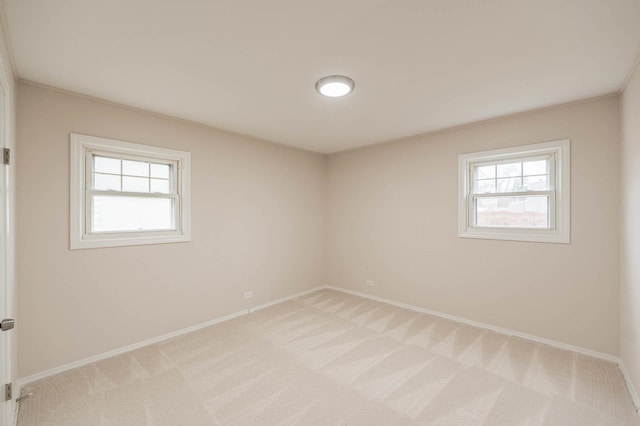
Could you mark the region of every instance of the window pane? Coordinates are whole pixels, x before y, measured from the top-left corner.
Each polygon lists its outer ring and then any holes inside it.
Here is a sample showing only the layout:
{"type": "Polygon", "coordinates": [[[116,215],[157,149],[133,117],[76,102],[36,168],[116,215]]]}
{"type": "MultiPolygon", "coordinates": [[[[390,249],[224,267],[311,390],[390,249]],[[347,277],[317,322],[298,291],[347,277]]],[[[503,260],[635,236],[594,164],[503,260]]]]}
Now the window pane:
{"type": "Polygon", "coordinates": [[[549,174],[549,160],[545,159],[546,160],[525,161],[523,164],[523,176],[542,175],[549,174]]]}
{"type": "Polygon", "coordinates": [[[520,177],[515,178],[505,178],[497,179],[497,192],[517,192],[522,191],[522,181],[520,177]]]}
{"type": "Polygon", "coordinates": [[[524,190],[531,191],[536,191],[549,190],[549,175],[543,175],[541,176],[528,176],[523,178],[524,182],[523,181],[524,190]]]}
{"type": "Polygon", "coordinates": [[[529,196],[525,197],[498,197],[482,198],[476,199],[476,226],[481,227],[535,228],[549,228],[549,201],[547,196],[529,196]]]}
{"type": "Polygon", "coordinates": [[[149,178],[144,178],[123,176],[123,191],[132,192],[149,192],[149,178]]]}
{"type": "Polygon", "coordinates": [[[93,232],[127,231],[146,230],[168,230],[175,229],[173,200],[169,198],[150,198],[119,196],[93,196],[93,232]]]}
{"type": "Polygon", "coordinates": [[[475,177],[477,179],[482,179],[495,178],[496,176],[496,166],[494,165],[490,165],[488,166],[476,166],[475,169],[476,170],[475,177]]]}
{"type": "Polygon", "coordinates": [[[101,190],[110,190],[121,191],[121,178],[119,175],[115,175],[95,173],[94,176],[94,189],[101,190]]]}
{"type": "Polygon", "coordinates": [[[495,179],[488,179],[484,180],[477,180],[475,181],[475,185],[474,192],[477,193],[492,193],[496,192],[496,183],[495,179]]]}
{"type": "Polygon", "coordinates": [[[497,166],[497,177],[501,178],[502,177],[514,177],[521,176],[521,168],[522,162],[513,162],[515,163],[499,164],[497,166]]]}
{"type": "Polygon", "coordinates": [[[94,172],[116,174],[121,174],[121,160],[119,159],[110,158],[106,157],[94,156],[94,172]]]}
{"type": "Polygon", "coordinates": [[[167,179],[170,178],[170,174],[171,166],[166,164],[161,164],[151,163],[151,177],[159,178],[163,178],[167,179]]]}
{"type": "Polygon", "coordinates": [[[124,160],[122,162],[123,173],[121,174],[126,175],[147,177],[149,176],[149,163],[147,162],[124,160]]]}
{"type": "Polygon", "coordinates": [[[151,179],[151,192],[164,193],[170,193],[170,181],[167,179],[151,179]]]}

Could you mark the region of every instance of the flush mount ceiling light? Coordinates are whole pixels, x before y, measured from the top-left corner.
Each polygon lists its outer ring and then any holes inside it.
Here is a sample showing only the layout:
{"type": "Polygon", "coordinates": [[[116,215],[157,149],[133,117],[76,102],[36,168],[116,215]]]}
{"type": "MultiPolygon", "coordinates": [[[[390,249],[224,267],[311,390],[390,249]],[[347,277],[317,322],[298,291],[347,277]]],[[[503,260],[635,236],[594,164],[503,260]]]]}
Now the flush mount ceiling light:
{"type": "Polygon", "coordinates": [[[329,97],[342,97],[352,92],[355,85],[354,81],[348,77],[339,75],[333,75],[322,78],[316,82],[316,89],[321,95],[329,97]]]}

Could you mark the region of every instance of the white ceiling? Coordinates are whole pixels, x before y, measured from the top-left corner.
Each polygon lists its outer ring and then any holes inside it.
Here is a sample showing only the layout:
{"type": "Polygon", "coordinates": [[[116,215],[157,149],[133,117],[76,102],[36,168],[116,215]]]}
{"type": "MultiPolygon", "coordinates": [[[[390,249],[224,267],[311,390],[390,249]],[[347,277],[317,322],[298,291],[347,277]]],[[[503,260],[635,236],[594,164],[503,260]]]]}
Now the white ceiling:
{"type": "Polygon", "coordinates": [[[322,0],[226,0],[4,0],[18,74],[20,78],[318,152],[329,153],[508,114],[619,91],[640,49],[640,0],[322,0]],[[354,93],[342,99],[323,98],[314,91],[315,80],[329,74],[344,74],[356,80],[354,93]]]}

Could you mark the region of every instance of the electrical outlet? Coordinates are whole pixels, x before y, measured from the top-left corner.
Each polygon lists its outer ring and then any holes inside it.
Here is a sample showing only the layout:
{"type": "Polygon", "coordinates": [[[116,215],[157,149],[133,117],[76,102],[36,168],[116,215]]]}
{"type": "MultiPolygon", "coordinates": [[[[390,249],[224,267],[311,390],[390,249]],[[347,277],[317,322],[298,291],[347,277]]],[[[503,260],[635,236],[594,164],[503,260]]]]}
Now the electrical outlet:
{"type": "Polygon", "coordinates": [[[375,286],[375,282],[372,280],[367,280],[366,283],[369,286],[375,286]]]}
{"type": "Polygon", "coordinates": [[[253,297],[253,291],[248,291],[244,293],[244,299],[249,299],[253,297]]]}

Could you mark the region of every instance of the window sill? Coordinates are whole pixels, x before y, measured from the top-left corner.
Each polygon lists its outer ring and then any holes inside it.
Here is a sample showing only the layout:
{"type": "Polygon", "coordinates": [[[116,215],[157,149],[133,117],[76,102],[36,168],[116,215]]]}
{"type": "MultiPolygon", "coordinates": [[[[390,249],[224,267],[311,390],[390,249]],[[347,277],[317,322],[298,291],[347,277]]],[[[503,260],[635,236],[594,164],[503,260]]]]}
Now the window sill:
{"type": "Polygon", "coordinates": [[[462,238],[487,239],[498,240],[519,241],[530,242],[553,243],[570,244],[570,237],[568,233],[564,234],[557,230],[543,231],[538,230],[534,231],[530,231],[521,229],[508,230],[491,228],[473,228],[459,231],[458,236],[462,238]]]}
{"type": "Polygon", "coordinates": [[[170,233],[172,234],[159,236],[158,235],[148,236],[142,236],[139,234],[133,234],[130,236],[121,236],[113,237],[101,235],[100,236],[92,235],[85,236],[84,238],[70,242],[70,250],[81,249],[130,246],[155,244],[172,243],[189,242],[191,239],[189,235],[174,233],[170,233]]]}

